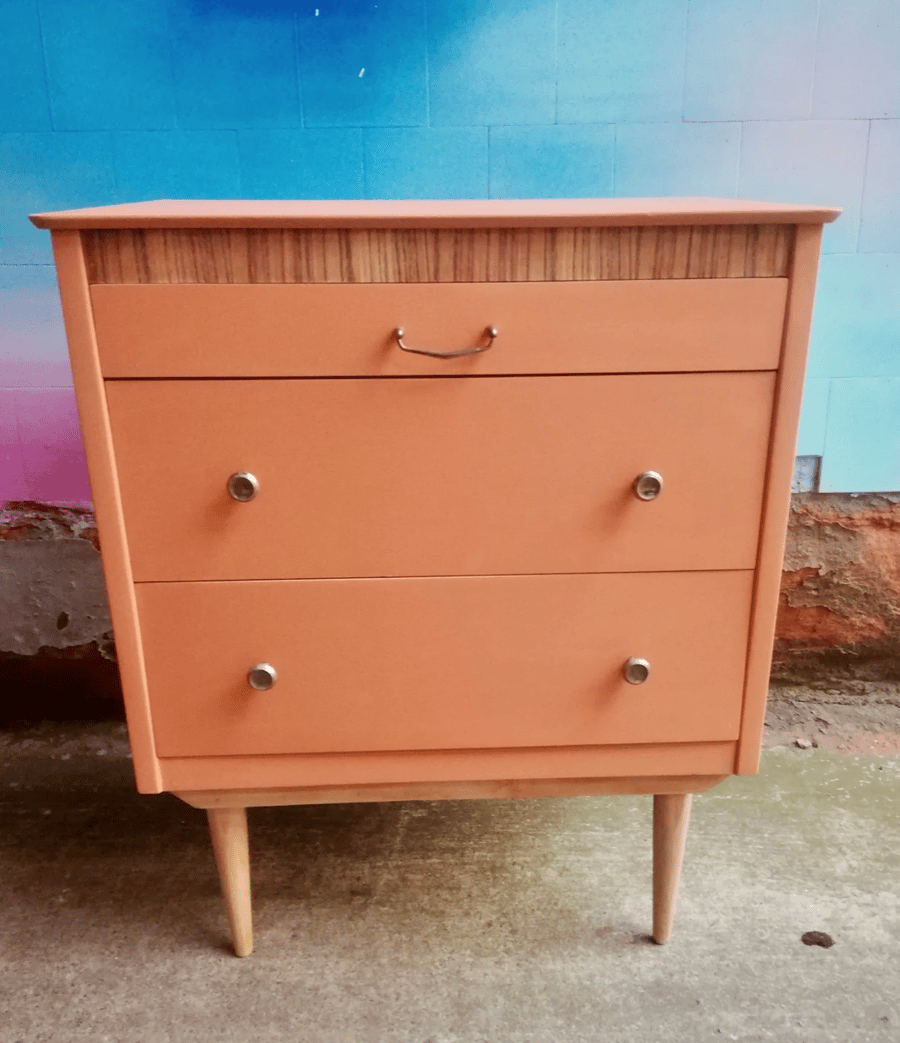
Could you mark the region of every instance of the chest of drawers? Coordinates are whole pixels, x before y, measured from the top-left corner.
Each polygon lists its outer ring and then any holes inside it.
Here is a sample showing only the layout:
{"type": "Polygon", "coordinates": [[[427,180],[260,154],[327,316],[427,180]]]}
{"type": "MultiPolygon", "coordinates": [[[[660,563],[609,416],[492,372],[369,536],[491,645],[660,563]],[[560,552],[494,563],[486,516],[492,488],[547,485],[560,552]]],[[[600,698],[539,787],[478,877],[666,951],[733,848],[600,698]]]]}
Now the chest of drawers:
{"type": "Polygon", "coordinates": [[[207,812],[236,952],[251,951],[246,807],[314,802],[617,793],[654,794],[654,938],[668,939],[692,793],[757,767],[802,379],[822,225],[836,210],[715,200],[583,200],[444,203],[148,203],[34,216],[52,231],[139,790],[172,793],[207,812]]]}

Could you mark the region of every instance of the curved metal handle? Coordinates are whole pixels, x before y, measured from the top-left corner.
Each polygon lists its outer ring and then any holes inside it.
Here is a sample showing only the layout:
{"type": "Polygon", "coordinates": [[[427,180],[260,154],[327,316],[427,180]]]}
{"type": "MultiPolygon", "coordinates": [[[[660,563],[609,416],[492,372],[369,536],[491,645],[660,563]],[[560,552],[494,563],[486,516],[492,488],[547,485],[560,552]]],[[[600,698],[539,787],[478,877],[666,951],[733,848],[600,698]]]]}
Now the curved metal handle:
{"type": "Polygon", "coordinates": [[[493,344],[494,340],[498,335],[497,327],[490,326],[485,329],[484,333],[489,339],[487,344],[471,348],[447,352],[413,348],[403,343],[403,338],[405,331],[403,327],[399,327],[394,330],[398,347],[405,351],[438,358],[454,358],[481,353],[488,350],[493,344]]]}
{"type": "Polygon", "coordinates": [[[258,691],[268,691],[273,687],[277,679],[277,673],[274,667],[267,663],[258,663],[249,670],[247,676],[247,681],[251,688],[258,691]]]}
{"type": "Polygon", "coordinates": [[[227,491],[232,498],[240,502],[246,502],[253,499],[259,491],[259,483],[256,477],[251,473],[242,471],[232,474],[227,481],[227,491]]]}
{"type": "Polygon", "coordinates": [[[636,685],[644,683],[648,678],[650,674],[650,663],[645,659],[641,658],[631,657],[625,663],[623,669],[623,674],[625,679],[628,683],[636,685]]]}
{"type": "Polygon", "coordinates": [[[656,499],[661,493],[663,486],[663,480],[661,475],[654,471],[646,471],[638,475],[634,480],[632,487],[634,493],[637,498],[641,500],[648,501],[656,499]]]}

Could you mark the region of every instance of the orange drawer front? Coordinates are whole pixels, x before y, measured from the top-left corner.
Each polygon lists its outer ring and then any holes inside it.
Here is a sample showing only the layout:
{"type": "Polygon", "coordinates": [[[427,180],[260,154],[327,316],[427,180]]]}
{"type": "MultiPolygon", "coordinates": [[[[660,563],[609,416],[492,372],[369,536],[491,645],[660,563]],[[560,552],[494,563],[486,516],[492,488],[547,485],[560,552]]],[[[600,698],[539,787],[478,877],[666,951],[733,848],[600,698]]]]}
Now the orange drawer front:
{"type": "Polygon", "coordinates": [[[737,737],[742,699],[752,572],[730,573],[544,576],[221,583],[139,584],[136,589],[156,738],[160,756],[485,748],[714,741],[737,737]],[[249,669],[262,662],[274,666],[278,679],[269,691],[256,691],[246,682],[249,669]],[[632,656],[650,661],[650,678],[637,686],[623,679],[623,665],[632,656]]]}
{"type": "Polygon", "coordinates": [[[465,379],[108,382],[107,393],[134,579],[164,580],[500,574],[753,568],[755,560],[774,379],[771,373],[465,379]],[[236,502],[225,490],[229,475],[248,471],[258,479],[259,493],[250,502],[236,502]],[[665,482],[657,500],[640,501],[631,488],[636,475],[658,471],[665,482]]]}
{"type": "Polygon", "coordinates": [[[378,376],[589,372],[652,372],[775,369],[779,361],[787,279],[740,279],[507,284],[251,285],[94,285],[91,292],[102,371],[105,377],[378,376]],[[438,359],[399,350],[393,331],[401,326],[411,347],[443,351],[461,350],[487,343],[482,332],[491,325],[499,332],[489,351],[456,359],[438,359]]]}

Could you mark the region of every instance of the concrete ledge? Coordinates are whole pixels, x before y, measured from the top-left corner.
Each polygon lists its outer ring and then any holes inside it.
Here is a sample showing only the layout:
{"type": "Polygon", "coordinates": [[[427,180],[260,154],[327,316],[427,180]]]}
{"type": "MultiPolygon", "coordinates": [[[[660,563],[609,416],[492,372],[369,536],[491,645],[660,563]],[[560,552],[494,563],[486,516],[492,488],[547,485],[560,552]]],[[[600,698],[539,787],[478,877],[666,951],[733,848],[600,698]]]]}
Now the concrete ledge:
{"type": "Polygon", "coordinates": [[[900,680],[900,494],[800,494],[793,497],[787,540],[773,664],[773,679],[801,683],[826,675],[835,680],[900,680]]]}
{"type": "Polygon", "coordinates": [[[93,513],[87,509],[68,508],[27,501],[7,503],[0,513],[0,721],[93,718],[122,718],[122,699],[93,513]]]}

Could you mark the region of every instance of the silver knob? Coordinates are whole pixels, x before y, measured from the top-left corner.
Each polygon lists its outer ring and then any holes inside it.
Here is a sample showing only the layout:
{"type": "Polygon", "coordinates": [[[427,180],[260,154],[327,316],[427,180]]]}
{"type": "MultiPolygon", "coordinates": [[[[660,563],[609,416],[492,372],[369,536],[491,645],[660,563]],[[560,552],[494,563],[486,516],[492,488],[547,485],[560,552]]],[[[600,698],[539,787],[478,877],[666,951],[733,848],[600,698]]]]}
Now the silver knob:
{"type": "Polygon", "coordinates": [[[277,673],[274,667],[267,663],[259,663],[252,667],[247,674],[247,679],[250,687],[258,691],[268,691],[273,687],[277,679],[277,673]]]}
{"type": "Polygon", "coordinates": [[[663,480],[661,475],[654,471],[646,471],[638,475],[634,480],[632,488],[636,497],[642,500],[647,501],[653,500],[659,496],[663,487],[663,480]]]}
{"type": "Polygon", "coordinates": [[[256,477],[248,472],[236,472],[230,476],[227,482],[227,490],[230,496],[237,501],[244,502],[252,500],[257,494],[259,490],[259,483],[256,477]]]}
{"type": "Polygon", "coordinates": [[[628,683],[636,685],[644,683],[648,678],[650,674],[650,663],[645,659],[641,658],[631,657],[624,663],[623,674],[625,679],[628,683]]]}

